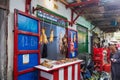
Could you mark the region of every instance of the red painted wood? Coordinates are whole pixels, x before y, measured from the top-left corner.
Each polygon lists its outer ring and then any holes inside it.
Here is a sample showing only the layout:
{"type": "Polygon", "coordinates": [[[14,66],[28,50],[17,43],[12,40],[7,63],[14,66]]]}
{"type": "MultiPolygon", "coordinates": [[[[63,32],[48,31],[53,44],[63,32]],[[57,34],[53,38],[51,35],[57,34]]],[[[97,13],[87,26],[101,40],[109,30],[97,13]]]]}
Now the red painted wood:
{"type": "MultiPolygon", "coordinates": [[[[38,40],[40,40],[40,30],[41,32],[40,27],[40,21],[39,19],[38,26],[38,33],[39,37],[38,35],[38,40]]],[[[40,61],[41,55],[40,54],[40,50],[38,52],[38,65],[40,65],[40,61]]],[[[38,77],[40,77],[40,70],[38,73],[38,77]]],[[[39,43],[38,45],[38,49],[40,49],[40,45],[39,43]]],[[[40,80],[40,78],[37,79],[40,80]]]]}
{"type": "MultiPolygon", "coordinates": [[[[76,62],[73,64],[71,64],[63,66],[56,68],[52,69],[48,71],[42,70],[38,68],[35,68],[41,71],[49,72],[53,71],[58,70],[61,68],[68,67],[68,66],[72,66],[72,65],[80,63],[81,62],[76,62]]],[[[51,74],[52,74],[52,73],[51,72],[51,74]]]]}
{"type": "Polygon", "coordinates": [[[38,44],[38,50],[18,50],[18,34],[24,34],[34,36],[38,36],[36,37],[40,38],[40,20],[37,18],[29,14],[27,14],[23,12],[16,9],[14,11],[14,62],[13,66],[14,68],[13,73],[14,77],[13,78],[14,80],[18,80],[18,75],[21,75],[35,70],[35,68],[32,68],[28,69],[18,72],[18,54],[23,54],[30,53],[28,54],[33,53],[38,53],[38,64],[40,64],[40,49],[39,51],[40,47],[40,44],[38,44]],[[32,19],[38,20],[38,34],[30,32],[19,30],[18,29],[18,14],[21,14],[27,17],[34,18],[32,19]]]}
{"type": "Polygon", "coordinates": [[[25,7],[25,12],[28,13],[30,9],[31,0],[26,0],[25,7]]]}
{"type": "Polygon", "coordinates": [[[78,63],[78,80],[80,80],[80,63],[78,63]]]}
{"type": "MultiPolygon", "coordinates": [[[[40,50],[40,42],[38,45],[38,52],[39,50],[38,59],[38,64],[40,64],[40,57],[41,59],[40,50]]],[[[38,40],[40,40],[40,30],[41,32],[40,27],[40,21],[39,19],[38,26],[38,40]]]]}
{"type": "Polygon", "coordinates": [[[16,11],[16,13],[18,13],[28,17],[32,18],[36,20],[40,20],[40,19],[36,17],[31,15],[32,14],[26,14],[25,12],[15,9],[16,11]]]}
{"type": "Polygon", "coordinates": [[[67,8],[70,7],[82,6],[85,5],[83,6],[95,3],[98,3],[100,1],[98,0],[88,0],[90,1],[85,1],[77,3],[72,3],[68,5],[66,5],[67,8]]]}
{"type": "Polygon", "coordinates": [[[19,34],[23,34],[33,36],[39,36],[39,34],[34,33],[25,31],[19,30],[18,31],[19,34]]]}
{"type": "Polygon", "coordinates": [[[38,51],[40,50],[20,50],[19,49],[18,54],[26,54],[30,53],[28,54],[33,53],[31,54],[35,53],[35,54],[40,52],[38,51]]]}
{"type": "MultiPolygon", "coordinates": [[[[64,80],[68,80],[68,67],[65,67],[64,70],[64,80]]],[[[59,77],[60,77],[60,76],[59,75],[59,77]]]]}
{"type": "Polygon", "coordinates": [[[70,23],[71,27],[73,24],[74,19],[73,21],[74,14],[74,11],[72,9],[71,12],[71,25],[70,23]]]}
{"type": "Polygon", "coordinates": [[[72,80],[76,79],[75,78],[75,65],[72,65],[72,80]]]}
{"type": "Polygon", "coordinates": [[[13,67],[14,71],[13,69],[14,73],[13,71],[14,78],[12,79],[17,80],[19,79],[17,79],[18,73],[18,64],[17,66],[18,60],[17,54],[18,52],[18,46],[17,48],[18,44],[18,37],[17,33],[18,31],[17,22],[18,20],[16,10],[14,10],[14,62],[13,67]]]}
{"type": "MultiPolygon", "coordinates": [[[[70,48],[68,48],[68,54],[67,52],[66,57],[69,57],[70,48]]],[[[71,42],[70,41],[70,39],[71,38],[67,38],[67,43],[71,42]]],[[[66,28],[66,32],[67,36],[68,37],[68,28],[66,28]]],[[[69,47],[69,46],[68,45],[68,47],[69,47]]]]}
{"type": "MultiPolygon", "coordinates": [[[[56,69],[58,70],[54,69],[53,69],[49,71],[44,71],[46,72],[53,75],[53,80],[59,80],[59,77],[62,77],[60,76],[59,75],[59,70],[62,68],[64,68],[64,74],[60,74],[63,75],[64,75],[64,80],[68,80],[68,76],[69,78],[68,73],[68,66],[72,66],[72,80],[76,79],[75,78],[75,65],[77,64],[78,65],[78,69],[77,73],[78,77],[77,76],[78,79],[76,80],[80,80],[80,62],[78,62],[71,65],[69,65],[62,67],[56,69]]],[[[43,71],[45,70],[41,70],[39,71],[43,71]]],[[[40,79],[41,80],[42,80],[41,76],[40,79]]]]}
{"type": "Polygon", "coordinates": [[[50,80],[48,79],[41,77],[40,80],[50,80]]]}
{"type": "MultiPolygon", "coordinates": [[[[77,30],[72,29],[68,28],[66,28],[67,36],[69,36],[69,31],[75,31],[76,33],[77,36],[78,34],[77,30]]],[[[70,41],[71,43],[71,38],[68,37],[67,41],[69,45],[70,41]]],[[[70,49],[68,45],[68,50],[67,57],[69,57],[70,49]]],[[[76,43],[78,43],[78,40],[76,40],[76,43]]],[[[75,38],[78,39],[78,36],[75,38]]],[[[78,50],[78,48],[75,49],[78,50]]]]}
{"type": "Polygon", "coordinates": [[[53,80],[59,80],[59,70],[54,70],[53,73],[53,80]]]}
{"type": "Polygon", "coordinates": [[[30,72],[34,71],[35,69],[36,68],[31,68],[29,69],[23,70],[18,72],[18,75],[24,74],[30,72]]]}

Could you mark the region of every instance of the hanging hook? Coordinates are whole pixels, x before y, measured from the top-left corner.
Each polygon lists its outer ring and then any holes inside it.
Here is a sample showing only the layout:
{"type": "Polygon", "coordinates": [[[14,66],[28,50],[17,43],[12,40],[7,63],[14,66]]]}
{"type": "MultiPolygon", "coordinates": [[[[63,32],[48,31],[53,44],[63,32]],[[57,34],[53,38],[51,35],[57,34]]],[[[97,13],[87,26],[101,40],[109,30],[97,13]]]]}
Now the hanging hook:
{"type": "Polygon", "coordinates": [[[63,20],[64,29],[66,26],[66,24],[63,20]]]}
{"type": "Polygon", "coordinates": [[[58,21],[58,25],[60,28],[60,21],[59,23],[60,18],[58,21]]]}
{"type": "Polygon", "coordinates": [[[42,24],[44,28],[44,12],[43,14],[43,24],[42,24]]]}
{"type": "Polygon", "coordinates": [[[52,26],[52,21],[51,19],[50,26],[50,31],[52,26]]]}
{"type": "Polygon", "coordinates": [[[52,25],[52,21],[51,19],[50,31],[50,36],[49,41],[52,42],[53,42],[54,38],[54,32],[52,28],[51,30],[52,25]]]}

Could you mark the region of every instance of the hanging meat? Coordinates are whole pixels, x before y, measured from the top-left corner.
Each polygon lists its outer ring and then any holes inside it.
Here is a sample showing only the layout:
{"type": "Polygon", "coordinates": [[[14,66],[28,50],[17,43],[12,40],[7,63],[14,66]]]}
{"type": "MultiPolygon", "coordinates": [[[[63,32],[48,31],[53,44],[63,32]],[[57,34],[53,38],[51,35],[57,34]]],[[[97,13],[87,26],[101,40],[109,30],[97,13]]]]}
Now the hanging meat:
{"type": "Polygon", "coordinates": [[[40,41],[38,41],[42,44],[43,43],[47,44],[48,42],[47,37],[45,33],[45,28],[42,28],[41,31],[40,41]]]}
{"type": "Polygon", "coordinates": [[[54,33],[53,28],[50,33],[50,35],[49,42],[53,42],[54,37],[54,33]]]}
{"type": "Polygon", "coordinates": [[[47,37],[45,33],[45,28],[43,28],[42,31],[43,39],[43,43],[47,44],[48,42],[47,37]]]}
{"type": "Polygon", "coordinates": [[[43,42],[43,35],[41,33],[39,43],[42,44],[43,42]]]}

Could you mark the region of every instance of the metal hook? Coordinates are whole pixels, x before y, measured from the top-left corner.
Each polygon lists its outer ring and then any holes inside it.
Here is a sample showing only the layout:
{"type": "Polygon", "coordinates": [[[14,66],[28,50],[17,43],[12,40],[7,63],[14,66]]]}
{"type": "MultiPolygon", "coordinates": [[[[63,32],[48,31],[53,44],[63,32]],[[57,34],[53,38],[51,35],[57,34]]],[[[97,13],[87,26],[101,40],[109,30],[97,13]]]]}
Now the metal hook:
{"type": "Polygon", "coordinates": [[[52,26],[52,21],[51,19],[50,26],[50,31],[52,26]]]}
{"type": "Polygon", "coordinates": [[[44,27],[44,12],[43,15],[43,22],[42,26],[44,27]]]}

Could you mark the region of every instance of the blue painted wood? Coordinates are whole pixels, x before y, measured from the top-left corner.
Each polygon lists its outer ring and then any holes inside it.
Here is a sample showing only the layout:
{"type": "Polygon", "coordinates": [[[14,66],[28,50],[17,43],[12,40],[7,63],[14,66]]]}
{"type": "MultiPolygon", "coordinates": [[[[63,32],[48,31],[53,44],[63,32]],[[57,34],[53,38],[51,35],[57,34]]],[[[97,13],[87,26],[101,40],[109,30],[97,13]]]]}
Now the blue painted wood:
{"type": "MultiPolygon", "coordinates": [[[[39,41],[37,36],[33,36],[22,34],[18,34],[18,50],[39,50],[38,47],[39,41]]],[[[23,14],[18,14],[18,30],[26,31],[27,32],[38,33],[38,21],[34,19],[27,16],[21,15],[23,14]]],[[[19,54],[18,57],[18,71],[26,70],[27,69],[32,68],[37,65],[38,65],[38,53],[31,53],[29,54],[28,52],[29,56],[29,63],[24,64],[23,61],[23,54],[19,54]]],[[[36,71],[32,71],[34,72],[30,72],[28,73],[22,74],[18,76],[18,80],[38,80],[38,72],[36,71]]]]}
{"type": "Polygon", "coordinates": [[[35,33],[38,33],[38,21],[29,17],[19,14],[18,15],[18,29],[21,30],[35,33]]]}
{"type": "Polygon", "coordinates": [[[27,73],[23,75],[20,75],[18,78],[18,80],[38,80],[38,71],[34,71],[34,72],[27,73]]]}
{"type": "Polygon", "coordinates": [[[18,71],[24,70],[29,68],[33,68],[34,66],[38,65],[38,55],[34,53],[35,54],[29,54],[29,63],[25,64],[23,64],[23,54],[22,54],[18,56],[18,71]]]}
{"type": "Polygon", "coordinates": [[[18,37],[18,43],[19,41],[18,46],[18,50],[38,50],[38,43],[39,45],[38,41],[39,43],[38,37],[34,36],[25,35],[23,34],[19,34],[18,37]]]}

